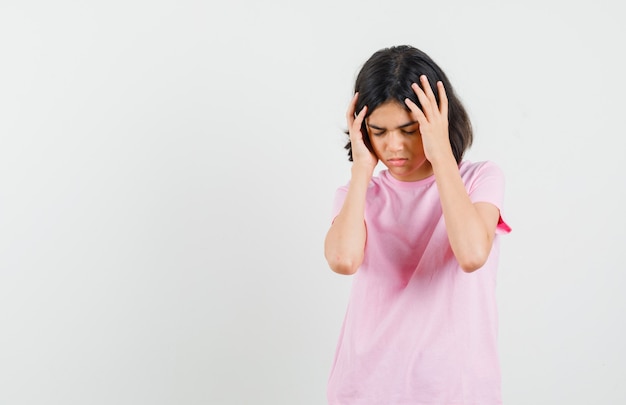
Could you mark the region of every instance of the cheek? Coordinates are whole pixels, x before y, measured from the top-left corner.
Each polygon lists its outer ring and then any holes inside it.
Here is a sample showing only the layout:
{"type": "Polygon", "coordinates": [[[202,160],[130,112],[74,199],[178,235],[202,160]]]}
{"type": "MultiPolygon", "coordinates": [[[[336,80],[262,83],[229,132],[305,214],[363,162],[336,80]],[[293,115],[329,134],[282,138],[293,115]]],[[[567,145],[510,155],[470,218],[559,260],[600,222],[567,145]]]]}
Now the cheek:
{"type": "Polygon", "coordinates": [[[379,152],[383,150],[383,143],[381,139],[377,137],[370,136],[370,142],[374,151],[378,156],[379,154],[379,152]]]}
{"type": "Polygon", "coordinates": [[[415,140],[412,141],[411,146],[414,152],[419,153],[423,153],[423,145],[422,141],[421,136],[417,136],[415,140]]]}

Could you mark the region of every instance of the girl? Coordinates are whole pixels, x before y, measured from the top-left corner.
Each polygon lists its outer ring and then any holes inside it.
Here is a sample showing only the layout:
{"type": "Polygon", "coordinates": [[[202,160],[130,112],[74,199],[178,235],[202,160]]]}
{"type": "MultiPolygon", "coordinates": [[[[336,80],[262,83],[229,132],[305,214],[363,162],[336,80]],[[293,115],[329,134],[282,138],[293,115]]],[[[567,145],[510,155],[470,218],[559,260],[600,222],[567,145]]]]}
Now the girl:
{"type": "Polygon", "coordinates": [[[373,404],[396,405],[501,405],[495,289],[499,234],[511,231],[500,215],[503,199],[503,176],[498,167],[490,162],[471,163],[462,159],[464,152],[472,143],[472,128],[466,112],[443,71],[429,56],[414,47],[399,46],[377,51],[363,66],[356,80],[355,93],[347,112],[349,139],[346,149],[352,162],[350,182],[336,192],[334,218],[325,240],[325,256],[332,271],[354,276],[352,290],[328,384],[328,400],[331,405],[373,404]],[[379,160],[387,167],[376,176],[372,175],[379,160]]]}

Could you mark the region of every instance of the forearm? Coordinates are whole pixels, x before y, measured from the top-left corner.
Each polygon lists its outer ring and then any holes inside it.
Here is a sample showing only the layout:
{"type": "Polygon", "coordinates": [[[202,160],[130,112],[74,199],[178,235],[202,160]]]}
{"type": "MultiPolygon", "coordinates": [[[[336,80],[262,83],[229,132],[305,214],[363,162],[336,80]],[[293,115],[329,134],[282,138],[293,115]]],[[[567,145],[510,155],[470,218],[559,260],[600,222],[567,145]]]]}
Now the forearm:
{"type": "Polygon", "coordinates": [[[466,189],[459,172],[458,166],[452,154],[430,163],[432,163],[442,207],[448,238],[453,252],[462,269],[468,273],[481,267],[487,259],[491,249],[495,232],[495,223],[498,219],[493,217],[499,213],[495,207],[484,203],[479,206],[472,203],[466,189]]]}
{"type": "Polygon", "coordinates": [[[360,170],[353,165],[351,181],[342,208],[328,231],[325,241],[325,257],[332,270],[340,274],[354,274],[363,261],[366,238],[366,231],[364,215],[365,211],[365,199],[371,175],[366,171],[360,170]]]}

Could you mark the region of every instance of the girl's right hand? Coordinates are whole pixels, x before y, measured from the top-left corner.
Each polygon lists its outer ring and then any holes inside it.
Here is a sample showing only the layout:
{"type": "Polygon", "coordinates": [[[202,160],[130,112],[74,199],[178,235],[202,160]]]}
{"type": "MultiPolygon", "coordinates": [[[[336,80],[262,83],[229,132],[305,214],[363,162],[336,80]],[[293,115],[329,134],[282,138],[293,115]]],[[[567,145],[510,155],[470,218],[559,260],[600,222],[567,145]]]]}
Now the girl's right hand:
{"type": "Polygon", "coordinates": [[[364,106],[360,112],[355,116],[356,111],[355,111],[358,98],[358,93],[355,94],[350,104],[346,115],[349,131],[349,137],[351,142],[351,146],[353,163],[353,167],[363,167],[364,170],[368,170],[370,175],[372,174],[378,162],[378,158],[368,149],[364,142],[361,130],[363,121],[364,121],[367,110],[367,106],[364,106]]]}

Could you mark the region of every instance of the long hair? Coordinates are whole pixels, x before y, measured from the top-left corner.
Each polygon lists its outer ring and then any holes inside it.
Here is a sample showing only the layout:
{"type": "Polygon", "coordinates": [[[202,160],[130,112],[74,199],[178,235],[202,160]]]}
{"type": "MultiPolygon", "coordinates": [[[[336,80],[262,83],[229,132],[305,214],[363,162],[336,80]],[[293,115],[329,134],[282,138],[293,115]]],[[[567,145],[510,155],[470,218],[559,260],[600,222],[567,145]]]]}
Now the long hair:
{"type": "MultiPolygon", "coordinates": [[[[359,93],[356,109],[357,112],[367,105],[366,117],[370,115],[377,107],[389,101],[396,101],[407,108],[404,101],[407,97],[421,108],[421,104],[411,87],[412,83],[420,83],[420,75],[426,75],[429,82],[434,85],[438,80],[443,82],[448,100],[449,139],[455,159],[459,164],[466,149],[471,145],[473,138],[472,126],[466,111],[442,69],[425,53],[411,46],[403,45],[383,49],[376,52],[365,62],[356,79],[354,91],[359,93]]],[[[361,129],[365,145],[373,153],[368,131],[364,120],[361,129]]],[[[348,158],[352,162],[352,154],[351,141],[344,146],[348,151],[348,158]]],[[[435,87],[433,91],[439,104],[439,94],[435,87]]]]}

